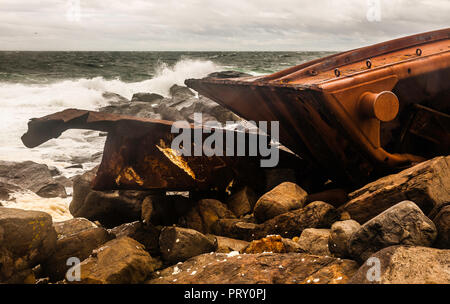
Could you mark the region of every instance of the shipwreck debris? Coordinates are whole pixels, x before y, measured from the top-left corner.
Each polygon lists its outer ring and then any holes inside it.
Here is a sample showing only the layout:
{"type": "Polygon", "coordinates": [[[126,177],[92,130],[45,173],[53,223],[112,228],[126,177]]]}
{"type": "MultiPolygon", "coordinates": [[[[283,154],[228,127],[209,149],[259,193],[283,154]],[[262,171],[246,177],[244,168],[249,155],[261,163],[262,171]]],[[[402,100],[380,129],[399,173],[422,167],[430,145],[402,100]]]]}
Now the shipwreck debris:
{"type": "Polygon", "coordinates": [[[402,38],[329,56],[286,69],[271,75],[222,79],[215,78],[193,79],[186,80],[186,85],[231,110],[244,119],[258,121],[280,121],[280,142],[299,155],[327,173],[331,179],[352,186],[359,186],[386,174],[435,156],[449,154],[450,130],[449,102],[450,98],[450,28],[402,38]]]}
{"type": "MultiPolygon", "coordinates": [[[[40,118],[32,119],[29,123],[29,130],[22,137],[23,143],[30,148],[35,147],[52,138],[58,137],[63,132],[69,129],[89,129],[108,133],[104,149],[103,158],[92,185],[94,190],[110,190],[114,189],[135,190],[159,190],[170,191],[195,190],[200,191],[217,190],[224,193],[237,180],[245,184],[251,185],[256,189],[264,191],[263,170],[260,166],[261,156],[229,156],[225,153],[210,156],[185,156],[178,153],[171,148],[171,143],[175,136],[171,131],[174,122],[129,116],[103,113],[73,109],[63,111],[40,118]]],[[[280,160],[278,167],[305,169],[305,162],[297,156],[280,148],[279,153],[280,160]]],[[[220,129],[215,131],[222,132],[243,133],[235,130],[220,129]]],[[[194,151],[194,141],[188,143],[194,151]]],[[[194,129],[192,124],[186,127],[194,129]]],[[[306,174],[308,170],[299,170],[306,174]]],[[[242,134],[248,137],[249,133],[242,134]]],[[[224,145],[223,149],[229,148],[224,145]]]]}

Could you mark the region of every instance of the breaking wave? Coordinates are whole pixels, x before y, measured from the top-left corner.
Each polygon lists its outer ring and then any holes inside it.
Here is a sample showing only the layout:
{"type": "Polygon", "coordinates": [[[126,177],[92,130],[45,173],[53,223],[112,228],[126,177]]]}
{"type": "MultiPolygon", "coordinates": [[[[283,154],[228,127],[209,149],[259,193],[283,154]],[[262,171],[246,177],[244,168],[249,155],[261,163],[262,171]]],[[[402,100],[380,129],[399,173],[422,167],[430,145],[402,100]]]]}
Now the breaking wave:
{"type": "Polygon", "coordinates": [[[156,65],[153,78],[139,82],[126,83],[118,79],[109,80],[102,77],[87,79],[83,78],[74,80],[68,79],[46,84],[0,83],[0,102],[2,109],[0,116],[0,159],[13,161],[32,160],[39,162],[50,163],[58,167],[58,160],[69,160],[73,155],[66,155],[78,153],[86,154],[102,150],[103,140],[83,142],[84,136],[79,134],[84,131],[74,130],[67,132],[60,137],[59,142],[50,141],[40,147],[30,150],[25,148],[20,140],[21,135],[26,132],[28,120],[34,117],[40,117],[69,108],[77,108],[89,110],[94,110],[109,103],[102,95],[106,92],[116,93],[130,100],[134,93],[141,92],[157,93],[167,97],[170,87],[175,84],[183,85],[186,78],[200,78],[221,69],[211,61],[184,59],[171,66],[163,63],[156,65]]]}
{"type": "MultiPolygon", "coordinates": [[[[92,168],[97,164],[89,157],[103,150],[105,137],[99,136],[99,132],[83,130],[70,130],[62,134],[60,138],[51,140],[36,148],[32,149],[26,149],[19,138],[27,131],[27,123],[31,118],[43,116],[69,108],[77,108],[89,110],[94,110],[109,103],[103,96],[104,92],[118,93],[129,100],[135,92],[150,92],[168,96],[170,87],[175,84],[183,85],[186,78],[200,78],[219,70],[219,67],[210,61],[184,59],[172,66],[162,63],[156,66],[153,78],[139,82],[126,83],[118,79],[106,79],[102,77],[75,79],[67,79],[45,84],[0,83],[0,103],[2,111],[0,113],[0,160],[13,161],[22,161],[29,160],[57,167],[67,178],[92,168]],[[87,159],[83,163],[83,169],[76,168],[69,169],[75,159],[80,157],[87,159]]],[[[68,207],[72,198],[42,198],[29,191],[14,194],[15,202],[2,202],[3,206],[29,210],[38,210],[46,212],[52,215],[54,221],[63,221],[71,218],[68,207]]]]}

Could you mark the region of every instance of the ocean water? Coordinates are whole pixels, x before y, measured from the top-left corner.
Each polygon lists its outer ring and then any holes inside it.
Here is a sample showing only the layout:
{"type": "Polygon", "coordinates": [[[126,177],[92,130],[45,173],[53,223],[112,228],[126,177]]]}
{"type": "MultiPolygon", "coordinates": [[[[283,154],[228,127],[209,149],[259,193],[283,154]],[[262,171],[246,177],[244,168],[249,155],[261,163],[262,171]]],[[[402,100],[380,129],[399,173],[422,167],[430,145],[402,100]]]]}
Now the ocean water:
{"type": "MultiPolygon", "coordinates": [[[[103,150],[105,137],[98,137],[98,132],[82,130],[69,130],[57,139],[53,139],[34,149],[27,149],[19,139],[27,130],[27,123],[31,118],[43,116],[69,108],[95,110],[109,103],[102,95],[106,92],[117,93],[129,99],[137,92],[152,92],[167,96],[170,88],[173,84],[183,85],[186,78],[202,78],[213,72],[228,70],[234,70],[256,75],[268,74],[321,57],[331,54],[331,52],[0,52],[0,160],[21,161],[30,160],[56,167],[67,177],[71,177],[95,166],[96,162],[84,161],[82,169],[66,169],[82,158],[87,158],[103,150]]],[[[31,193],[16,194],[16,203],[2,203],[11,207],[46,211],[51,214],[55,220],[64,220],[71,217],[67,207],[71,199],[43,199],[31,193]]]]}

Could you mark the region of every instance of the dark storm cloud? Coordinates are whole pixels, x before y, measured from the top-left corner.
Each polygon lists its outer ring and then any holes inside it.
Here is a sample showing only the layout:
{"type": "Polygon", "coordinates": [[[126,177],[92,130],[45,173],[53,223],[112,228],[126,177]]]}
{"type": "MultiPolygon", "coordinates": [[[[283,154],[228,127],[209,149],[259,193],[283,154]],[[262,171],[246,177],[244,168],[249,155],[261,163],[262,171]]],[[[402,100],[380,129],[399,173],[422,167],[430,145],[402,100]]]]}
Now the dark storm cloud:
{"type": "Polygon", "coordinates": [[[0,49],[19,50],[342,50],[361,46],[405,35],[448,27],[450,23],[450,1],[444,0],[282,0],[275,1],[261,0],[180,0],[176,1],[132,0],[0,0],[0,49]],[[380,3],[380,21],[370,22],[367,17],[368,11],[376,7],[380,3]],[[80,11],[75,5],[80,2],[80,11]]]}

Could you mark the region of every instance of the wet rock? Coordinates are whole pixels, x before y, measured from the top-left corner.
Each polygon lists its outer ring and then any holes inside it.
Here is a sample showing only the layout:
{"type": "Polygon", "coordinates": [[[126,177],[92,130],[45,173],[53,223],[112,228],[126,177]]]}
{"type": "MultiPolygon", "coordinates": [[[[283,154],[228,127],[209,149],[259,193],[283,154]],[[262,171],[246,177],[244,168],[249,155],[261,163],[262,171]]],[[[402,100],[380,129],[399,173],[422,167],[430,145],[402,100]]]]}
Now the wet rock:
{"type": "Polygon", "coordinates": [[[234,239],[220,236],[210,235],[215,238],[217,242],[217,248],[216,252],[223,253],[229,253],[235,251],[239,252],[240,251],[249,245],[249,242],[247,242],[242,240],[234,239]]]}
{"type": "Polygon", "coordinates": [[[190,122],[204,123],[208,121],[214,121],[219,122],[225,125],[229,121],[233,122],[235,121],[239,121],[243,120],[235,114],[229,110],[210,99],[203,96],[196,97],[191,97],[187,99],[180,101],[173,102],[171,106],[172,107],[176,108],[185,119],[190,122]],[[193,113],[201,113],[201,120],[196,120],[193,113]]]}
{"type": "Polygon", "coordinates": [[[163,120],[176,121],[182,121],[186,120],[186,117],[182,115],[182,113],[178,110],[176,108],[170,107],[165,104],[161,104],[156,110],[163,120]]]}
{"type": "Polygon", "coordinates": [[[450,201],[450,156],[446,157],[437,157],[414,166],[399,173],[387,176],[369,184],[360,189],[349,194],[350,201],[341,209],[350,213],[352,218],[360,223],[364,223],[397,203],[404,200],[410,200],[415,202],[426,215],[435,207],[450,201]]]}
{"type": "Polygon", "coordinates": [[[160,261],[151,257],[143,248],[143,245],[132,239],[127,237],[122,237],[108,242],[94,251],[92,255],[80,264],[81,281],[73,283],[92,284],[135,284],[144,282],[149,275],[155,270],[162,266],[160,261]]]}
{"type": "Polygon", "coordinates": [[[52,177],[59,176],[62,174],[60,170],[57,168],[53,166],[48,166],[48,168],[52,177]]]}
{"type": "Polygon", "coordinates": [[[44,261],[54,253],[56,246],[56,233],[52,225],[52,219],[50,215],[44,212],[32,211],[0,207],[0,283],[24,283],[34,281],[34,277],[32,268],[44,261]]]}
{"type": "Polygon", "coordinates": [[[371,260],[362,265],[356,273],[351,279],[349,283],[356,284],[450,284],[450,278],[449,270],[450,260],[450,250],[446,250],[422,247],[408,246],[391,246],[377,252],[371,256],[371,260]],[[374,260],[378,258],[380,269],[378,281],[374,267],[378,264],[374,260]]]}
{"type": "Polygon", "coordinates": [[[252,189],[246,186],[242,189],[230,197],[227,202],[227,205],[232,212],[238,217],[243,216],[252,212],[257,200],[257,196],[252,189]]]}
{"type": "Polygon", "coordinates": [[[135,93],[132,97],[131,102],[137,102],[135,101],[146,102],[151,103],[160,101],[160,100],[164,99],[164,97],[158,94],[152,93],[135,93]]]}
{"type": "Polygon", "coordinates": [[[216,72],[212,73],[207,76],[209,78],[218,78],[223,79],[227,78],[231,78],[248,77],[253,75],[238,71],[219,71],[221,72],[216,72]]]}
{"type": "Polygon", "coordinates": [[[164,261],[173,264],[182,261],[184,261],[194,256],[209,252],[215,251],[217,248],[217,244],[210,238],[195,230],[177,227],[165,227],[161,232],[159,240],[161,254],[164,261]]]}
{"type": "Polygon", "coordinates": [[[195,93],[188,88],[189,87],[181,86],[174,84],[170,89],[170,95],[174,101],[184,100],[189,98],[196,95],[195,94],[195,93]]]}
{"type": "Polygon", "coordinates": [[[197,202],[191,209],[187,214],[180,219],[180,224],[181,226],[196,230],[205,234],[217,234],[218,230],[216,227],[218,219],[232,219],[236,216],[228,209],[226,205],[219,201],[214,199],[202,199],[197,202]]]}
{"type": "Polygon", "coordinates": [[[214,233],[218,235],[236,239],[249,241],[255,239],[255,234],[258,228],[257,224],[249,222],[244,219],[219,219],[214,226],[214,233]]]}
{"type": "Polygon", "coordinates": [[[8,201],[14,199],[11,195],[16,192],[20,191],[22,189],[18,186],[7,182],[3,182],[1,178],[0,180],[0,200],[8,201]]]}
{"type": "Polygon", "coordinates": [[[22,189],[27,189],[43,197],[68,197],[64,187],[56,182],[53,178],[52,171],[45,165],[36,163],[31,161],[19,162],[12,162],[0,161],[0,177],[2,181],[10,184],[19,185],[22,189]]]}
{"type": "Polygon", "coordinates": [[[254,214],[257,221],[261,223],[273,218],[288,211],[302,208],[307,196],[306,192],[296,184],[290,182],[286,182],[279,185],[261,197],[254,206],[254,214]]]}
{"type": "Polygon", "coordinates": [[[97,111],[107,113],[116,114],[120,114],[134,116],[144,118],[161,119],[161,115],[155,112],[157,106],[162,103],[168,100],[166,98],[161,100],[156,100],[152,103],[140,101],[133,101],[132,103],[124,104],[119,104],[109,105],[101,108],[97,111]]]}
{"type": "Polygon", "coordinates": [[[191,199],[180,195],[150,195],[145,198],[142,203],[142,219],[144,223],[150,223],[154,225],[160,225],[167,226],[178,223],[180,217],[184,215],[193,207],[194,203],[191,199]]]}
{"type": "Polygon", "coordinates": [[[394,245],[404,245],[427,246],[432,245],[437,235],[436,228],[433,222],[425,216],[418,206],[410,201],[403,201],[388,209],[363,225],[352,235],[348,243],[349,254],[360,261],[364,261],[372,254],[384,248],[394,245]]]}
{"type": "Polygon", "coordinates": [[[282,253],[299,252],[303,252],[299,244],[289,239],[283,238],[278,235],[271,235],[273,236],[268,236],[259,240],[252,241],[248,246],[239,252],[249,254],[268,253],[282,253]]]}
{"type": "Polygon", "coordinates": [[[253,234],[254,234],[253,239],[261,238],[273,234],[278,234],[286,238],[292,238],[299,235],[307,228],[329,228],[333,223],[339,219],[339,214],[334,207],[324,202],[314,202],[307,205],[306,207],[285,213],[277,216],[255,227],[253,234]]]}
{"type": "Polygon", "coordinates": [[[58,176],[53,179],[59,184],[65,187],[73,187],[73,185],[72,181],[68,178],[64,176],[58,176]]]}
{"type": "Polygon", "coordinates": [[[231,122],[243,120],[235,114],[229,110],[210,99],[203,96],[198,96],[200,97],[194,99],[193,105],[192,107],[193,113],[202,113],[202,118],[204,122],[210,120],[206,117],[209,115],[213,117],[215,121],[225,124],[229,121],[231,122]]]}
{"type": "Polygon", "coordinates": [[[142,222],[136,221],[135,222],[123,224],[107,231],[117,238],[125,237],[129,237],[135,240],[143,245],[146,251],[150,253],[150,255],[154,256],[158,256],[160,253],[159,247],[159,243],[160,229],[152,225],[144,225],[142,222]]]}
{"type": "Polygon", "coordinates": [[[433,219],[433,221],[437,229],[438,235],[434,245],[438,248],[449,249],[450,249],[450,205],[446,205],[448,206],[443,207],[433,219]]]}
{"type": "Polygon", "coordinates": [[[101,245],[113,239],[113,236],[107,232],[104,228],[98,227],[95,224],[91,223],[89,228],[87,223],[76,219],[73,219],[59,224],[59,226],[64,225],[63,229],[57,229],[62,233],[58,233],[58,239],[56,245],[56,250],[51,257],[41,264],[45,276],[47,276],[53,281],[58,281],[64,279],[67,271],[72,267],[66,265],[69,258],[75,257],[82,261],[90,256],[93,250],[97,248],[101,245]]]}
{"type": "Polygon", "coordinates": [[[349,257],[348,246],[348,242],[353,233],[360,229],[361,225],[357,222],[353,220],[345,220],[336,222],[331,226],[330,235],[328,246],[330,251],[334,256],[344,258],[349,257]]]}
{"type": "Polygon", "coordinates": [[[341,284],[347,283],[349,279],[358,269],[357,263],[349,260],[340,260],[329,257],[321,257],[300,253],[292,253],[272,254],[268,253],[258,254],[245,254],[241,255],[216,253],[214,254],[205,254],[192,258],[184,263],[167,268],[153,275],[153,279],[146,283],[153,284],[341,284]]]}
{"type": "Polygon", "coordinates": [[[62,197],[63,198],[67,197],[67,192],[66,194],[65,186],[59,183],[52,183],[44,186],[35,193],[41,197],[46,198],[62,197]]]}
{"type": "Polygon", "coordinates": [[[94,223],[84,218],[74,218],[69,220],[60,222],[53,223],[53,226],[57,234],[58,238],[66,237],[80,232],[88,229],[97,228],[98,226],[94,223]]]}
{"type": "Polygon", "coordinates": [[[104,92],[102,95],[103,99],[104,98],[110,103],[116,104],[117,103],[129,103],[129,100],[126,98],[118,94],[111,92],[104,92]]]}
{"type": "Polygon", "coordinates": [[[307,253],[317,255],[328,256],[332,256],[328,247],[328,243],[330,235],[330,229],[324,229],[306,228],[302,233],[297,243],[302,250],[307,253]]]}
{"type": "Polygon", "coordinates": [[[122,224],[135,221],[140,220],[141,216],[142,201],[149,195],[149,192],[141,191],[124,190],[118,191],[96,191],[91,189],[91,182],[95,176],[97,168],[95,168],[74,179],[73,198],[69,208],[71,214],[75,217],[83,217],[93,221],[98,221],[104,226],[108,228],[112,228],[122,224]]]}

